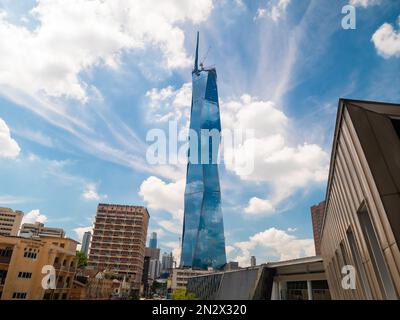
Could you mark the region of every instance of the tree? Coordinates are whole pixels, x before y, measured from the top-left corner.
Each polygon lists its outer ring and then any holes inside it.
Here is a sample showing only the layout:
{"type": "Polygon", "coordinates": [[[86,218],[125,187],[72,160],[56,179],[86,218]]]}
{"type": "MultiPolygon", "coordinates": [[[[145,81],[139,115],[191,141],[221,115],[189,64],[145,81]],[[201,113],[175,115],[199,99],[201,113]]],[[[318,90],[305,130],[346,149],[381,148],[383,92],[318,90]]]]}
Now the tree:
{"type": "Polygon", "coordinates": [[[191,293],[187,293],[185,288],[179,288],[175,290],[172,296],[172,299],[175,300],[195,300],[197,299],[195,295],[196,294],[191,293]]]}
{"type": "Polygon", "coordinates": [[[82,252],[78,251],[76,251],[76,255],[78,258],[78,268],[82,268],[86,266],[87,266],[87,258],[82,252]]]}

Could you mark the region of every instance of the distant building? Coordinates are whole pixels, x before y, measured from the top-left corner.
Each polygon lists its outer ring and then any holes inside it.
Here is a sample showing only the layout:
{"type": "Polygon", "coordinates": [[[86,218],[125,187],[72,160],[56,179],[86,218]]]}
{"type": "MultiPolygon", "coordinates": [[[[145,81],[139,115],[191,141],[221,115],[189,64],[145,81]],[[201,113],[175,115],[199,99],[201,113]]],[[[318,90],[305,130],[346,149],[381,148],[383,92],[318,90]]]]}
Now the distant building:
{"type": "Polygon", "coordinates": [[[400,104],[396,104],[340,99],[338,109],[325,202],[326,202],[325,213],[321,233],[321,251],[333,299],[400,299],[400,293],[400,126],[400,104]],[[346,264],[355,267],[356,285],[355,290],[346,290],[340,285],[343,277],[342,269],[346,264]]]}
{"type": "Polygon", "coordinates": [[[240,269],[239,264],[240,263],[232,261],[230,262],[229,262],[225,265],[224,270],[225,271],[231,271],[238,270],[240,269]]]}
{"type": "Polygon", "coordinates": [[[325,201],[323,201],[318,204],[313,206],[310,208],[311,212],[312,223],[313,229],[313,233],[315,248],[316,255],[320,255],[321,254],[320,247],[320,240],[322,225],[323,220],[324,216],[325,205],[325,201]]]}
{"type": "Polygon", "coordinates": [[[244,268],[234,271],[214,272],[216,273],[193,276],[186,278],[187,284],[187,291],[194,294],[199,300],[330,300],[330,294],[322,259],[321,257],[308,257],[293,260],[269,263],[253,267],[244,268]]]}
{"type": "Polygon", "coordinates": [[[77,241],[67,238],[53,237],[49,236],[37,238],[28,238],[12,236],[0,236],[0,299],[5,300],[17,299],[30,300],[40,300],[44,299],[57,300],[64,300],[69,299],[77,265],[76,251],[77,241]],[[56,289],[46,289],[42,287],[42,280],[44,276],[41,269],[46,265],[51,265],[55,268],[56,276],[54,284],[56,289]]]}
{"type": "Polygon", "coordinates": [[[159,260],[160,256],[160,249],[158,248],[154,248],[146,247],[145,250],[145,256],[147,256],[151,258],[151,259],[155,259],[159,260]]]}
{"type": "Polygon", "coordinates": [[[160,274],[160,261],[157,259],[150,259],[149,262],[149,278],[153,280],[154,280],[158,278],[160,274]]]}
{"type": "Polygon", "coordinates": [[[138,297],[139,295],[143,269],[149,214],[146,208],[141,206],[135,206],[111,204],[99,204],[97,210],[95,223],[88,261],[88,268],[101,271],[106,269],[126,277],[125,283],[128,283],[131,287],[131,297],[138,297]]]}
{"type": "Polygon", "coordinates": [[[62,228],[46,227],[45,227],[43,223],[37,222],[33,223],[24,223],[21,228],[19,235],[23,237],[41,237],[45,236],[56,237],[61,237],[61,238],[65,237],[65,233],[63,229],[62,228]]]}
{"type": "Polygon", "coordinates": [[[91,238],[91,233],[92,232],[88,231],[84,233],[82,241],[81,250],[80,250],[87,258],[89,250],[89,249],[91,238]]]}
{"type": "Polygon", "coordinates": [[[157,248],[157,234],[156,232],[152,232],[151,237],[149,243],[149,247],[152,248],[157,248]]]}
{"type": "Polygon", "coordinates": [[[161,265],[161,272],[164,273],[169,273],[172,271],[173,265],[173,257],[172,252],[170,253],[164,252],[162,256],[161,265]]]}
{"type": "Polygon", "coordinates": [[[256,257],[255,256],[251,256],[251,259],[250,264],[252,267],[256,266],[257,262],[256,264],[256,257]]]}
{"type": "Polygon", "coordinates": [[[182,288],[186,288],[187,282],[190,277],[212,273],[215,271],[211,269],[209,270],[201,270],[203,269],[196,270],[188,268],[174,268],[172,271],[171,288],[173,292],[177,289],[182,288]]]}
{"type": "Polygon", "coordinates": [[[96,272],[92,275],[88,275],[84,272],[76,275],[74,280],[69,299],[72,300],[107,300],[111,298],[114,288],[113,289],[114,280],[109,277],[106,272],[96,272]]]}
{"type": "Polygon", "coordinates": [[[18,234],[23,216],[23,212],[17,210],[15,211],[11,210],[13,209],[0,207],[0,235],[9,236],[17,236],[18,234]]]}

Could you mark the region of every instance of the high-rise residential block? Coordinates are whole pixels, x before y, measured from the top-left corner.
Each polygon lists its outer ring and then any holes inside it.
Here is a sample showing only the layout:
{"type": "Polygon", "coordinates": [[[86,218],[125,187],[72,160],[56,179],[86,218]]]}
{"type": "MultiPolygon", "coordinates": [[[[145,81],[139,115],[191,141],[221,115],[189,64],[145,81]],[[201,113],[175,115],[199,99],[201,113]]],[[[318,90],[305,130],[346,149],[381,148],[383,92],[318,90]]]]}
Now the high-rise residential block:
{"type": "Polygon", "coordinates": [[[11,236],[17,236],[19,230],[21,225],[21,222],[23,217],[23,213],[24,212],[16,210],[16,211],[11,210],[13,209],[0,207],[0,235],[11,236]]]}
{"type": "Polygon", "coordinates": [[[91,238],[91,233],[92,232],[88,231],[84,233],[81,246],[81,252],[87,257],[88,255],[89,249],[91,238]]]}
{"type": "Polygon", "coordinates": [[[215,68],[205,68],[201,63],[198,67],[198,51],[199,37],[197,33],[197,42],[194,67],[192,74],[192,100],[190,122],[190,133],[186,185],[184,200],[184,216],[182,242],[182,250],[180,267],[196,269],[221,268],[226,264],[225,242],[222,211],[221,210],[221,196],[218,167],[218,152],[220,141],[221,126],[217,84],[217,74],[215,68]]]}
{"type": "Polygon", "coordinates": [[[24,223],[21,228],[20,232],[20,236],[25,237],[41,237],[45,236],[56,237],[61,237],[61,238],[65,237],[65,233],[63,229],[62,228],[46,227],[45,227],[43,223],[37,222],[33,223],[24,223]]]}
{"type": "Polygon", "coordinates": [[[313,230],[313,234],[315,247],[315,251],[316,255],[320,255],[321,254],[320,247],[320,237],[322,225],[322,223],[324,216],[325,205],[325,201],[323,201],[318,204],[313,206],[310,208],[311,212],[312,224],[313,230]]]}
{"type": "Polygon", "coordinates": [[[173,257],[172,252],[170,253],[164,252],[162,256],[161,265],[161,272],[171,273],[173,266],[173,257]]]}
{"type": "Polygon", "coordinates": [[[141,206],[137,206],[110,204],[99,204],[98,206],[90,251],[89,256],[88,267],[100,270],[106,269],[113,272],[124,275],[128,278],[131,286],[131,294],[135,296],[139,295],[145,252],[145,247],[149,218],[149,214],[146,208],[141,206]]]}

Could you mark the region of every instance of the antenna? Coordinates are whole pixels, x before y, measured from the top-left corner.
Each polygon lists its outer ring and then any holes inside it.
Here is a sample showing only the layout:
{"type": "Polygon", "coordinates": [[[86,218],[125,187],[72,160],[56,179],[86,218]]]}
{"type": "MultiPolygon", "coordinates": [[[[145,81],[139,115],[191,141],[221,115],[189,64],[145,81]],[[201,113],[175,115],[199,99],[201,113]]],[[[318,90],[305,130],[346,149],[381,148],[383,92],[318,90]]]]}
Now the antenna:
{"type": "Polygon", "coordinates": [[[211,48],[211,46],[209,46],[206,53],[202,59],[200,63],[200,67],[202,68],[204,67],[204,63],[208,55],[211,48]]]}

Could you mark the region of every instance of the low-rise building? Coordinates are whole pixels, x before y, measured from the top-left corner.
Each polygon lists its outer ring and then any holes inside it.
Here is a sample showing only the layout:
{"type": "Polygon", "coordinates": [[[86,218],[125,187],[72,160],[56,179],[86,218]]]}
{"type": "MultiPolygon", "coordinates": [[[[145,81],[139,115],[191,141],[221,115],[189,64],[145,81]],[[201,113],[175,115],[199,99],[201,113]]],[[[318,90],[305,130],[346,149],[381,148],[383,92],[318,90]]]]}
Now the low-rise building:
{"type": "Polygon", "coordinates": [[[21,228],[19,235],[23,237],[42,237],[46,236],[53,237],[58,237],[63,238],[65,237],[65,233],[63,229],[62,228],[46,227],[45,227],[43,223],[37,222],[33,223],[24,223],[21,228]]]}
{"type": "Polygon", "coordinates": [[[114,290],[113,285],[114,284],[113,280],[108,276],[106,272],[99,272],[93,276],[94,275],[83,275],[86,273],[81,273],[76,276],[72,287],[71,291],[70,300],[107,300],[111,298],[114,290]]]}
{"type": "Polygon", "coordinates": [[[318,256],[285,261],[274,262],[252,267],[248,267],[233,271],[216,272],[211,274],[193,276],[187,279],[187,291],[194,294],[198,299],[205,300],[326,300],[330,299],[330,295],[323,264],[322,258],[318,256]]]}
{"type": "Polygon", "coordinates": [[[200,270],[188,268],[174,268],[173,270],[172,268],[171,286],[171,290],[174,291],[177,289],[182,288],[186,288],[187,283],[188,279],[195,276],[213,273],[214,271],[213,269],[207,270],[200,270]]]}
{"type": "Polygon", "coordinates": [[[76,269],[77,262],[76,253],[77,241],[67,238],[52,237],[34,238],[28,238],[13,236],[8,237],[4,236],[0,236],[0,299],[6,300],[13,299],[27,299],[31,300],[52,299],[68,299],[69,297],[76,269]],[[53,281],[54,289],[46,289],[44,279],[52,281],[51,272],[54,271],[54,277],[53,281]]]}

